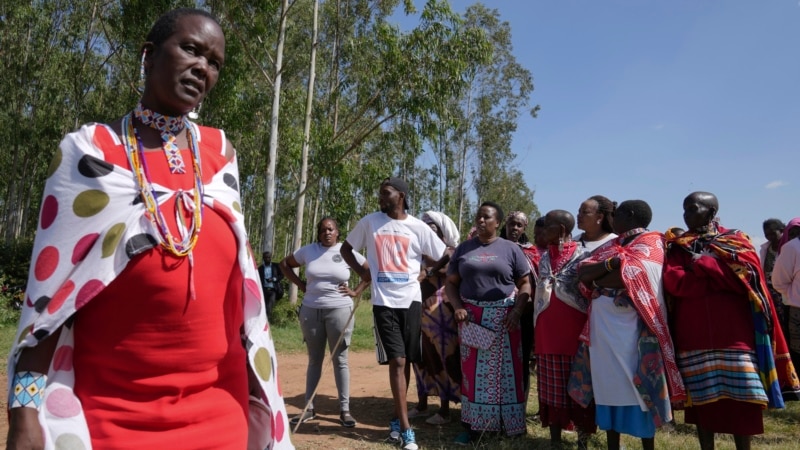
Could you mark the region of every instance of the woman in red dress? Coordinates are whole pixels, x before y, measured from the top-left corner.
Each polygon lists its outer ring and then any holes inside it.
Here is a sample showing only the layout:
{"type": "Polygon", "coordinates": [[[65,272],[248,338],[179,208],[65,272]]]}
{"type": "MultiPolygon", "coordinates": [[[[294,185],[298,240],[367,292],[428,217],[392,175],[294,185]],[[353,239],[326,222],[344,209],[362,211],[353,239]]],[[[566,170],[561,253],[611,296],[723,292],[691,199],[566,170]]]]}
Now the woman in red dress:
{"type": "Polygon", "coordinates": [[[240,205],[235,151],[222,130],[200,126],[187,119],[216,83],[225,58],[225,38],[217,21],[207,11],[177,8],[159,18],[142,47],[143,94],[137,107],[113,124],[89,124],[64,138],[48,174],[28,285],[27,300],[9,366],[11,390],[9,448],[191,448],[196,449],[291,448],[284,404],[278,389],[274,346],[269,334],[257,272],[247,242],[240,205]]]}
{"type": "Polygon", "coordinates": [[[737,450],[750,450],[752,436],[763,433],[762,409],[784,407],[783,395],[790,399],[798,390],[797,380],[764,278],[757,254],[749,238],[741,231],[724,229],[714,220],[719,208],[717,197],[707,192],[695,192],[684,198],[683,206],[687,233],[669,241],[663,278],[665,292],[672,296],[671,320],[678,366],[688,393],[685,422],[696,425],[701,450],[714,449],[714,433],[732,434],[737,450]]]}

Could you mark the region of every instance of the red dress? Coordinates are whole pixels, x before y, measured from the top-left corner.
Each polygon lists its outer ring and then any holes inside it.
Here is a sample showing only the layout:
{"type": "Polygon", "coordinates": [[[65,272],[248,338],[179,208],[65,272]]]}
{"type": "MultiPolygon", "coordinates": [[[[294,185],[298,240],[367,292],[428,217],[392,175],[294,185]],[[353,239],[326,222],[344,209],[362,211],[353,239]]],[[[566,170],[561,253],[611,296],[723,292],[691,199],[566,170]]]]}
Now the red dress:
{"type": "MultiPolygon", "coordinates": [[[[730,349],[745,351],[755,351],[754,325],[746,288],[733,271],[722,260],[709,256],[703,256],[694,261],[689,253],[679,248],[673,248],[667,255],[663,278],[664,288],[673,298],[674,305],[672,315],[673,337],[679,362],[682,352],[701,350],[730,349]]],[[[732,434],[755,435],[763,433],[762,405],[725,398],[709,403],[685,408],[685,422],[696,425],[707,431],[732,434]]]]}
{"type": "MultiPolygon", "coordinates": [[[[203,215],[202,230],[193,253],[196,299],[190,299],[189,264],[188,258],[176,258],[158,246],[133,258],[123,272],[76,315],[74,364],[75,376],[74,390],[83,405],[94,448],[176,448],[241,449],[247,446],[248,389],[245,352],[241,339],[242,318],[242,275],[236,260],[236,241],[232,230],[225,220],[207,206],[203,215]]],[[[151,179],[172,189],[192,190],[193,182],[190,150],[181,150],[187,166],[187,174],[170,174],[163,152],[147,152],[145,156],[151,179]]],[[[225,164],[222,135],[218,130],[201,127],[201,146],[204,183],[225,164]]],[[[107,128],[98,126],[94,143],[105,152],[107,162],[129,168],[123,147],[115,143],[107,128]]],[[[175,234],[174,199],[161,206],[171,230],[175,234]]]]}

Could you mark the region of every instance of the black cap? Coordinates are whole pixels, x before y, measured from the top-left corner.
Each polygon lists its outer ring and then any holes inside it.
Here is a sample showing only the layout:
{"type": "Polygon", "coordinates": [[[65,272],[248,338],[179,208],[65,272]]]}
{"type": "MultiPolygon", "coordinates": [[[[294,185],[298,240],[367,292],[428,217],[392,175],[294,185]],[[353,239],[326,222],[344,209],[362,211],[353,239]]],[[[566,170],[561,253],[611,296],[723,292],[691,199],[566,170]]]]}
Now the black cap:
{"type": "Polygon", "coordinates": [[[408,195],[408,185],[405,180],[398,177],[389,177],[384,180],[382,184],[390,186],[394,188],[398,191],[404,194],[404,210],[409,210],[408,195]]]}

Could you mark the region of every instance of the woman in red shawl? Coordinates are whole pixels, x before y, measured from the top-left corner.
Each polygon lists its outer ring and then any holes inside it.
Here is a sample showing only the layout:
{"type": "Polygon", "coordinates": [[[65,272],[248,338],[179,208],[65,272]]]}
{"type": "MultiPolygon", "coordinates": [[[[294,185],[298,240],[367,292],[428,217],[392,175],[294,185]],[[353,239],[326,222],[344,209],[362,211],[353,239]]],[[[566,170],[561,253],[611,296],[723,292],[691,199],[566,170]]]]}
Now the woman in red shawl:
{"type": "Polygon", "coordinates": [[[797,378],[787,352],[786,345],[769,295],[756,251],[747,236],[738,230],[727,230],[713,221],[718,209],[718,200],[712,193],[694,192],[685,198],[683,205],[687,233],[669,242],[664,277],[664,290],[672,296],[672,324],[678,364],[688,393],[685,421],[697,426],[698,439],[703,450],[714,448],[714,433],[733,434],[737,450],[749,449],[752,435],[763,434],[762,410],[768,407],[781,409],[784,405],[781,390],[793,396],[798,390],[797,378]]]}
{"type": "Polygon", "coordinates": [[[620,236],[599,248],[586,260],[579,265],[578,273],[592,299],[589,311],[589,322],[581,338],[589,345],[591,382],[579,392],[582,397],[592,391],[596,406],[597,425],[607,431],[608,450],[620,449],[620,433],[630,434],[642,439],[642,447],[646,450],[654,448],[654,437],[657,427],[670,421],[672,417],[670,401],[685,400],[684,387],[676,364],[673,346],[667,323],[666,307],[661,287],[664,256],[664,241],[661,233],[646,230],[652,218],[652,210],[646,202],[639,200],[628,200],[620,204],[614,214],[614,231],[620,236]]]}

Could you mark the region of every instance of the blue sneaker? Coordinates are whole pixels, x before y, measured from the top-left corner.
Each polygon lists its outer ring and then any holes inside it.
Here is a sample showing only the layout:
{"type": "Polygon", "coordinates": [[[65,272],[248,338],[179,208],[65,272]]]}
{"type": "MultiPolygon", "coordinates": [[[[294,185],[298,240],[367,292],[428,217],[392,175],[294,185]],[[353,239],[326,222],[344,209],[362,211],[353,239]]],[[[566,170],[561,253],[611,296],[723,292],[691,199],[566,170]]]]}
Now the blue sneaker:
{"type": "Polygon", "coordinates": [[[399,419],[395,418],[390,421],[390,432],[387,441],[391,443],[397,443],[395,444],[401,443],[401,428],[399,419]]]}
{"type": "Polygon", "coordinates": [[[418,450],[418,446],[416,443],[414,430],[410,428],[401,432],[402,446],[402,450],[418,450]]]}

